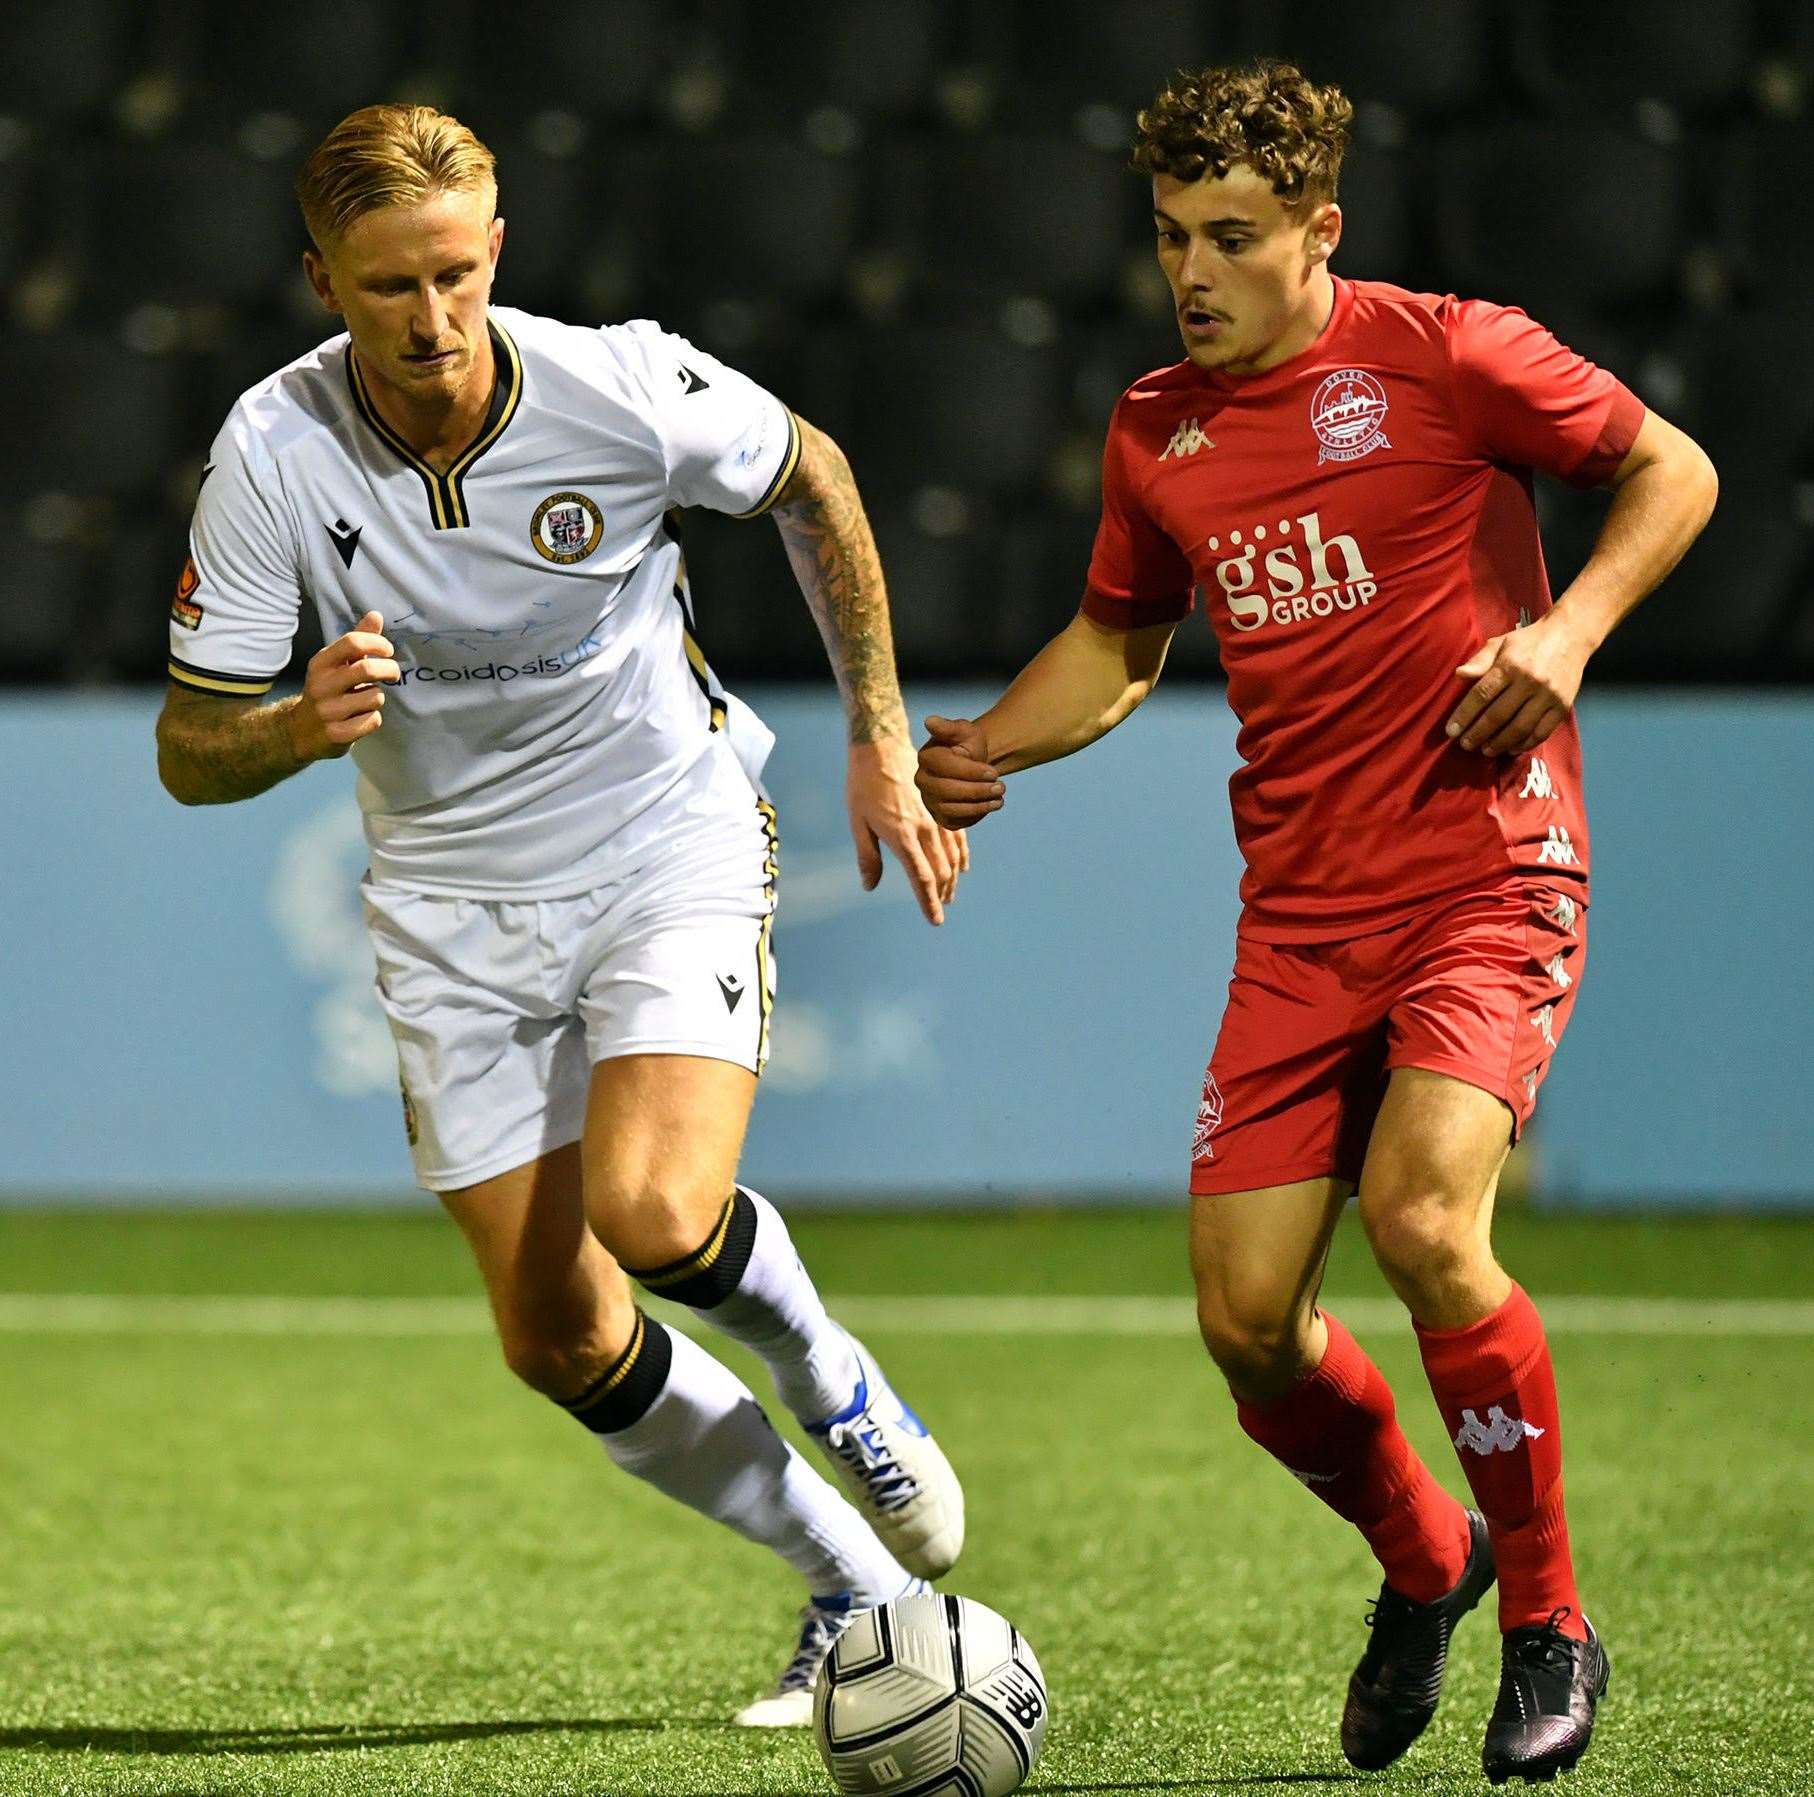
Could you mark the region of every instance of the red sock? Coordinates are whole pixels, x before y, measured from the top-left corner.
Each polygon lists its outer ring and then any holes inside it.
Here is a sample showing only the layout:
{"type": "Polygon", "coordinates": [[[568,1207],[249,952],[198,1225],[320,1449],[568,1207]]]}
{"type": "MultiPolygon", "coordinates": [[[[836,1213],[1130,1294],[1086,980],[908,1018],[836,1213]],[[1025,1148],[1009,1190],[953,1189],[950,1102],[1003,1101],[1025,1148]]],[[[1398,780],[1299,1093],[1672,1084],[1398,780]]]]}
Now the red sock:
{"type": "Polygon", "coordinates": [[[1321,1364],[1286,1395],[1266,1403],[1236,1403],[1240,1427],[1340,1516],[1358,1526],[1394,1588],[1414,1601],[1429,1602],[1451,1590],[1459,1580],[1470,1549],[1466,1510],[1439,1485],[1398,1427],[1392,1393],[1382,1373],[1335,1318],[1323,1311],[1329,1342],[1321,1364]]]}
{"type": "Polygon", "coordinates": [[[1480,1322],[1456,1330],[1416,1329],[1427,1377],[1493,1542],[1498,1568],[1500,1624],[1504,1630],[1543,1622],[1565,1607],[1564,1631],[1584,1639],[1564,1511],[1558,1403],[1552,1364],[1541,1320],[1526,1293],[1515,1284],[1503,1305],[1480,1322]]]}

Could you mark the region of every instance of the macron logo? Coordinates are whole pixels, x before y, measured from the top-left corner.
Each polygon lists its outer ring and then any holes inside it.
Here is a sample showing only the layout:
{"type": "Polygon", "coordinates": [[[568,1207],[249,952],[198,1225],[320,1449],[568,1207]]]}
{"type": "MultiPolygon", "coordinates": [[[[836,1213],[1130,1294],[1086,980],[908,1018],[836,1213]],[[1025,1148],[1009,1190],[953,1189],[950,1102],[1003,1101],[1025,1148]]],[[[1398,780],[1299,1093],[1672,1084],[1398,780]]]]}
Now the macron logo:
{"type": "Polygon", "coordinates": [[[1457,1449],[1466,1448],[1484,1456],[1496,1451],[1513,1452],[1527,1438],[1538,1439],[1546,1432],[1521,1418],[1508,1417],[1498,1404],[1489,1409],[1487,1420],[1483,1423],[1472,1408],[1462,1410],[1462,1424],[1454,1442],[1457,1449]]]}
{"type": "Polygon", "coordinates": [[[349,524],[344,518],[337,518],[333,523],[326,526],[338,555],[349,572],[358,547],[363,527],[349,524]]]}
{"type": "Polygon", "coordinates": [[[1181,459],[1206,448],[1214,449],[1215,443],[1202,432],[1197,418],[1192,417],[1179,425],[1167,446],[1158,457],[1160,461],[1176,456],[1181,459]]]}

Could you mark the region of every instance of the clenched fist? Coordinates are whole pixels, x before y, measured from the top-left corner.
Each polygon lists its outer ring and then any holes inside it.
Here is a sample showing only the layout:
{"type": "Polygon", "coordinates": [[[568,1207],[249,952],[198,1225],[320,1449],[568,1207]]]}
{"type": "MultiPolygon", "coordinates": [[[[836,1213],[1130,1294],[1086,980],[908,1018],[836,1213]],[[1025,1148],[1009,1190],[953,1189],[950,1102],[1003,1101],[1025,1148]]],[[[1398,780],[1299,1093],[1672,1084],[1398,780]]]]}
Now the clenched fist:
{"type": "Polygon", "coordinates": [[[983,730],[976,721],[929,716],[925,721],[930,738],[919,752],[916,783],[931,815],[947,829],[961,830],[978,823],[1003,805],[1004,787],[989,759],[983,730]]]}
{"type": "Polygon", "coordinates": [[[287,716],[292,747],[299,760],[309,761],[344,756],[356,740],[381,728],[386,685],[401,679],[391,642],[382,633],[382,615],[369,611],[354,629],[325,646],[308,662],[302,694],[287,716]]]}

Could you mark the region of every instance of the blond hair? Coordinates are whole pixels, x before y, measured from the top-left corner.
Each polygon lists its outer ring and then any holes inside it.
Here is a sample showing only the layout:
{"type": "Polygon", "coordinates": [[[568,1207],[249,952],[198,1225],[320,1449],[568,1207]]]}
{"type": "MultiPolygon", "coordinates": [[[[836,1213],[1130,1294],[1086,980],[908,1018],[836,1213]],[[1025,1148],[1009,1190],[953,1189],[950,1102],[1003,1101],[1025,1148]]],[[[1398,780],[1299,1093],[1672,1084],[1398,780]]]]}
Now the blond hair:
{"type": "Polygon", "coordinates": [[[307,229],[318,250],[342,236],[361,216],[385,206],[416,204],[441,192],[487,191],[493,211],[496,204],[495,161],[491,151],[461,122],[426,105],[383,104],[364,107],[347,116],[329,132],[301,169],[295,189],[307,229]]]}
{"type": "Polygon", "coordinates": [[[1138,117],[1134,165],[1140,171],[1192,182],[1205,176],[1221,179],[1236,164],[1245,164],[1269,184],[1291,213],[1335,198],[1355,111],[1339,87],[1316,85],[1291,63],[1263,59],[1245,67],[1221,67],[1178,73],[1138,117]]]}

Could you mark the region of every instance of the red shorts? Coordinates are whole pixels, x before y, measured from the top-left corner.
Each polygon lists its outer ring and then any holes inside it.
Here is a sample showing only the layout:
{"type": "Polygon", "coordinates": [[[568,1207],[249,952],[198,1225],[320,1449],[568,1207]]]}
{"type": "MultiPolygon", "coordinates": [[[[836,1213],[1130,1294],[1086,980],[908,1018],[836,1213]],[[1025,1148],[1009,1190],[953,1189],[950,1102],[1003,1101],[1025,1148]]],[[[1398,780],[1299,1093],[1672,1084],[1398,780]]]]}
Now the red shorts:
{"type": "Polygon", "coordinates": [[[1193,1147],[1190,1191],[1196,1195],[1253,1190],[1327,1175],[1356,1183],[1390,1069],[1412,1067],[1450,1075],[1502,1098],[1511,1112],[1514,1140],[1534,1108],[1536,1094],[1571,1013],[1585,956],[1585,895],[1572,885],[1522,877],[1503,886],[1453,899],[1396,929],[1338,943],[1270,944],[1239,938],[1228,1002],[1204,1084],[1193,1147]]]}

